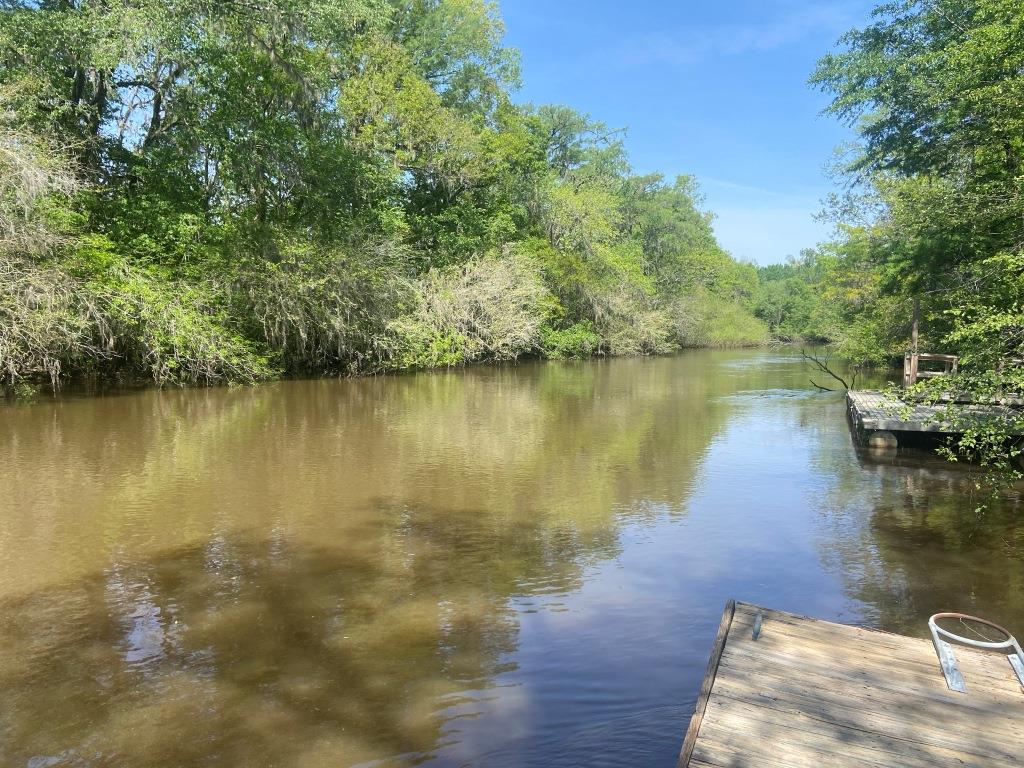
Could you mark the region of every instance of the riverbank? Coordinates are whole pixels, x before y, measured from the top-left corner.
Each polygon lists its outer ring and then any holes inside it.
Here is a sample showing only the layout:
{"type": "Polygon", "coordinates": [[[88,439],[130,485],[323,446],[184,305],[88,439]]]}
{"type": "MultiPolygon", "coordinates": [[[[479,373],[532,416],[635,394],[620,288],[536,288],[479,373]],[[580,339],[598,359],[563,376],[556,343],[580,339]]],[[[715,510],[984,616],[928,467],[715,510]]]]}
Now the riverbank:
{"type": "Polygon", "coordinates": [[[298,5],[272,2],[267,13],[229,3],[202,9],[154,4],[138,11],[117,6],[38,8],[30,4],[0,16],[0,40],[19,54],[5,63],[0,84],[0,384],[11,390],[84,378],[143,378],[159,384],[247,383],[287,375],[353,374],[454,366],[479,361],[667,353],[685,347],[763,343],[790,302],[787,290],[767,290],[754,263],[736,259],[719,243],[695,177],[635,173],[619,132],[567,106],[513,104],[518,82],[515,50],[507,49],[496,3],[439,1],[377,10],[314,0],[298,5]],[[147,30],[130,44],[110,48],[110,30],[147,30]]]}
{"type": "Polygon", "coordinates": [[[141,390],[171,385],[177,388],[192,388],[254,385],[265,382],[313,379],[327,377],[353,377],[406,374],[411,373],[463,369],[468,367],[567,361],[583,362],[621,358],[650,357],[663,357],[701,350],[751,350],[793,346],[790,342],[731,340],[727,342],[684,346],[673,345],[666,349],[649,352],[616,353],[599,345],[596,350],[583,354],[566,354],[559,350],[539,348],[510,359],[498,358],[483,358],[431,365],[385,366],[371,369],[304,371],[290,371],[279,368],[269,368],[260,376],[240,378],[227,377],[210,380],[185,380],[161,381],[127,368],[119,370],[115,367],[103,374],[85,372],[71,376],[61,376],[56,381],[39,376],[0,384],[0,399],[15,400],[30,399],[43,394],[55,395],[69,391],[90,394],[112,391],[141,390]]]}
{"type": "Polygon", "coordinates": [[[293,376],[373,374],[532,358],[553,359],[670,354],[686,348],[755,347],[769,342],[767,327],[740,305],[723,303],[702,288],[642,311],[627,307],[595,319],[575,319],[560,306],[536,261],[520,256],[480,260],[410,278],[385,271],[362,280],[353,279],[351,268],[321,266],[313,280],[299,264],[259,271],[249,265],[186,279],[122,258],[100,240],[86,237],[71,257],[60,262],[0,257],[0,389],[17,394],[79,381],[195,385],[243,383],[293,376]]]}

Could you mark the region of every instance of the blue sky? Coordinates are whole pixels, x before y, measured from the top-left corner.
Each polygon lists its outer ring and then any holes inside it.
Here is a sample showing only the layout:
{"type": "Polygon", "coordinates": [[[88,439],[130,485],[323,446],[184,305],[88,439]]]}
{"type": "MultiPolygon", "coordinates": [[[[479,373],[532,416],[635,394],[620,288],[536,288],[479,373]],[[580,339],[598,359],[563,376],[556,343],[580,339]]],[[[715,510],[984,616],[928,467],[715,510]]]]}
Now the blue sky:
{"type": "Polygon", "coordinates": [[[847,1],[740,0],[658,2],[654,0],[502,0],[500,5],[507,29],[506,43],[522,51],[523,87],[516,99],[523,102],[567,104],[615,127],[628,128],[626,143],[634,169],[642,173],[660,171],[670,178],[683,173],[698,177],[708,208],[718,216],[714,226],[720,241],[735,257],[764,264],[780,261],[830,236],[831,226],[813,220],[823,198],[841,184],[825,172],[836,146],[852,138],[849,130],[830,117],[819,115],[828,98],[806,84],[817,58],[832,48],[844,30],[867,23],[873,2],[847,1]]]}

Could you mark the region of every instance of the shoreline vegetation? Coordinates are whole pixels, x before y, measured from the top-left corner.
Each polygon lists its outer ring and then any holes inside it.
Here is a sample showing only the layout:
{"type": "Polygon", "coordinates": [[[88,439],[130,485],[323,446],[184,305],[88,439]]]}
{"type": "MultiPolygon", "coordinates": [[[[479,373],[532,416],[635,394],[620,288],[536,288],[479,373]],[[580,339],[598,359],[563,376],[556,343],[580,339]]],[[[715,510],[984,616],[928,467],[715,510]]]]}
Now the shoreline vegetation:
{"type": "Polygon", "coordinates": [[[496,6],[482,0],[343,0],[166,3],[145,0],[130,4],[3,2],[0,17],[0,382],[8,392],[75,379],[147,379],[158,385],[256,381],[279,376],[376,373],[532,357],[556,358],[667,353],[684,347],[760,345],[772,339],[758,268],[735,260],[717,243],[694,178],[634,174],[618,131],[564,106],[515,106],[509,97],[519,81],[517,53],[501,45],[504,30],[496,6]]]}
{"type": "MultiPolygon", "coordinates": [[[[0,389],[15,392],[75,379],[146,379],[159,385],[249,382],[275,377],[401,371],[485,361],[668,353],[686,347],[752,346],[774,342],[825,343],[854,366],[883,365],[902,358],[918,306],[921,349],[960,356],[957,379],[936,384],[982,397],[1024,390],[1024,111],[1024,7],[995,0],[908,0],[882,5],[819,63],[809,82],[832,97],[828,112],[852,126],[858,138],[836,160],[848,187],[824,205],[836,237],[781,264],[762,266],[737,261],[718,244],[695,178],[637,174],[630,166],[622,133],[565,105],[515,105],[519,54],[506,46],[498,5],[487,0],[277,0],[98,3],[85,0],[0,0],[0,389]]],[[[1006,424],[962,442],[965,454],[1005,463],[1006,424]]]]}

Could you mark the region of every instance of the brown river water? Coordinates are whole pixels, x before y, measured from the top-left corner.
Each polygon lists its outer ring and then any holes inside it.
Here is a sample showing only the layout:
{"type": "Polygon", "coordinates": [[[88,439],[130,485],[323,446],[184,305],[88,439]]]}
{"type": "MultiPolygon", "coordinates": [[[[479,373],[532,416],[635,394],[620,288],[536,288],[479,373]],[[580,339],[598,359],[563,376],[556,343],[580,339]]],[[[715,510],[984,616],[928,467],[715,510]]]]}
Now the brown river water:
{"type": "Polygon", "coordinates": [[[1012,495],[978,513],[977,474],[913,450],[878,459],[857,451],[851,439],[841,394],[814,391],[802,363],[789,351],[736,351],[579,363],[538,363],[354,380],[291,381],[238,389],[140,391],[0,406],[0,765],[33,768],[60,766],[303,766],[672,766],[696,697],[723,604],[730,597],[836,620],[923,636],[927,615],[943,609],[978,613],[1024,636],[1024,511],[1012,495]]]}

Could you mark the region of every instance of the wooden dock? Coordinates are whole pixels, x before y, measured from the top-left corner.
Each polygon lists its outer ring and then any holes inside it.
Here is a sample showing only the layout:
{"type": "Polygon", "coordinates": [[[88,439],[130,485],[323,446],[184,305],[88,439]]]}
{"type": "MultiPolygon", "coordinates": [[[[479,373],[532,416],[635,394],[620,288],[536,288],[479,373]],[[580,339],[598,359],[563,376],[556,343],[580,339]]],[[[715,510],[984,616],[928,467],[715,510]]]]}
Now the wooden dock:
{"type": "Polygon", "coordinates": [[[967,694],[948,689],[931,641],[833,623],[730,601],[725,611],[697,703],[685,737],[677,768],[751,768],[814,767],[937,768],[941,766],[1007,768],[1024,766],[1024,691],[1005,654],[958,647],[954,651],[967,684],[967,694]],[[759,611],[761,615],[759,638],[752,638],[759,611]]]}
{"type": "Polygon", "coordinates": [[[1015,419],[1020,412],[1017,400],[1010,404],[999,403],[985,404],[960,403],[931,405],[920,403],[909,403],[890,397],[882,392],[865,390],[852,390],[847,393],[847,407],[851,420],[858,429],[868,433],[877,431],[898,432],[920,432],[943,433],[956,432],[955,428],[941,421],[949,407],[956,409],[956,419],[961,422],[965,417],[976,416],[980,419],[1001,415],[1008,420],[1015,419]]]}

